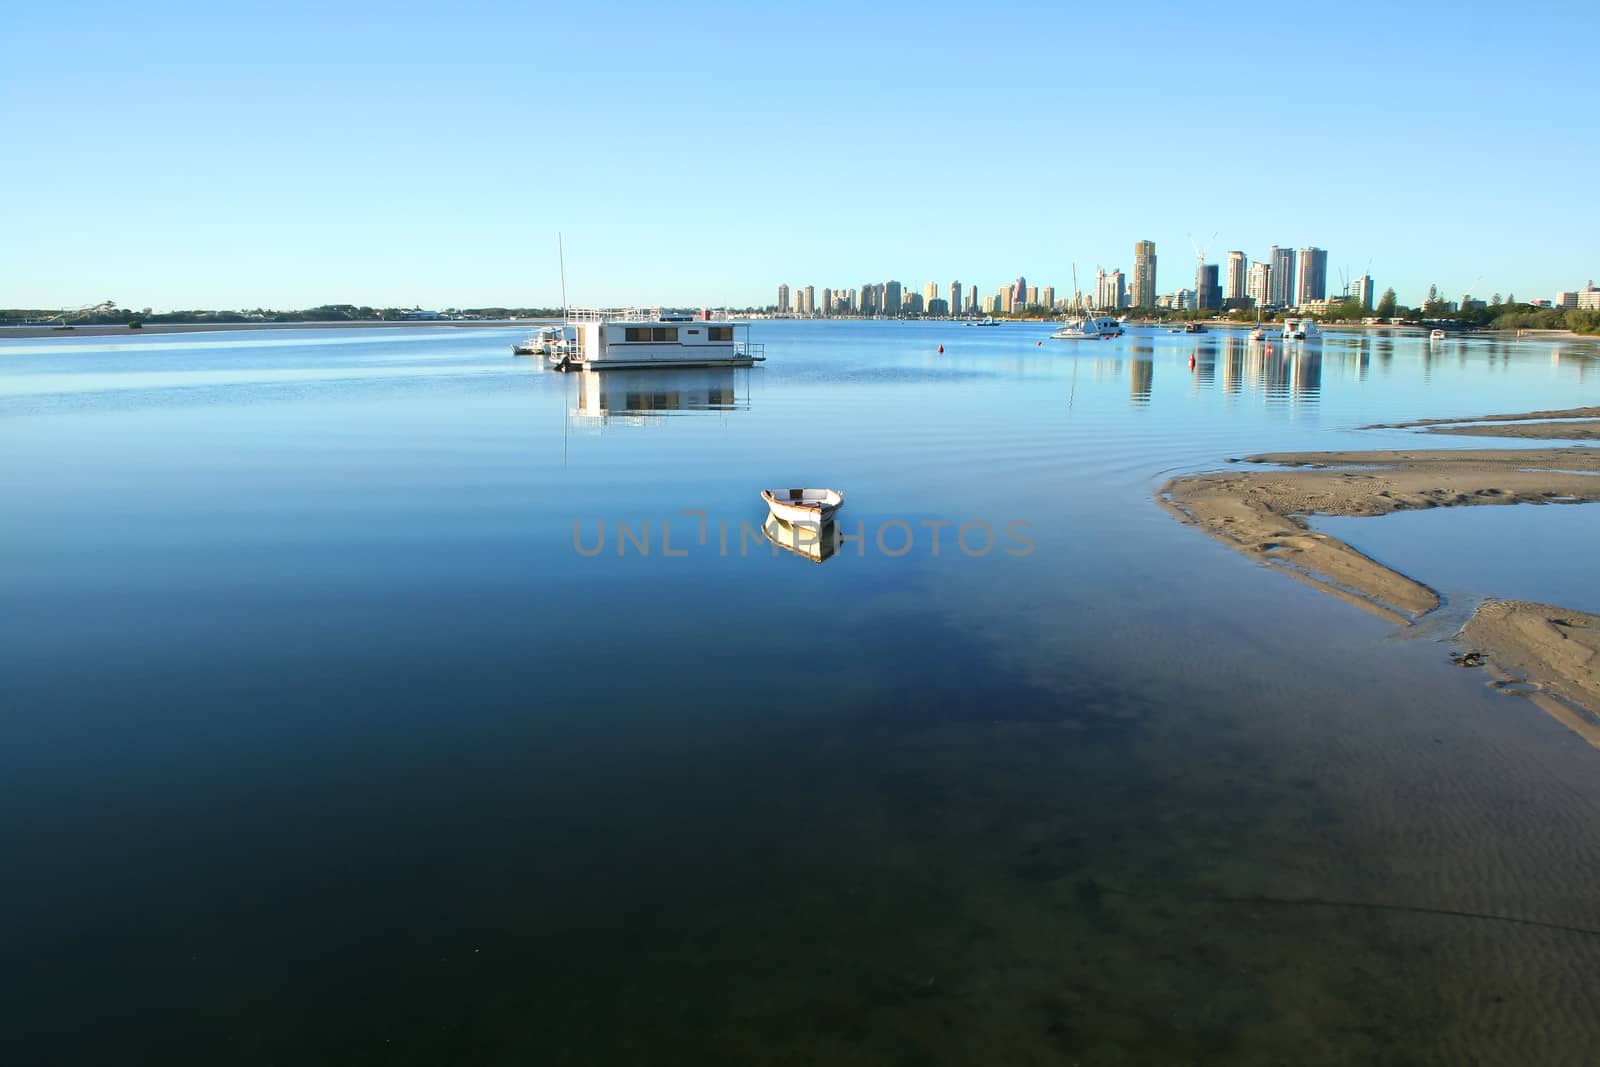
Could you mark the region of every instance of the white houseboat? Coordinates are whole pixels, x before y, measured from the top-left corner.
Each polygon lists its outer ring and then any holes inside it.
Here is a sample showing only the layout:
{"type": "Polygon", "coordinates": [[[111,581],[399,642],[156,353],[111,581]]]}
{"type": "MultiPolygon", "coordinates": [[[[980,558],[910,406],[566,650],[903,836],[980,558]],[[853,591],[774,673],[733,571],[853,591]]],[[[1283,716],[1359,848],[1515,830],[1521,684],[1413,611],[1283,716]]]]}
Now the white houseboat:
{"type": "Polygon", "coordinates": [[[625,308],[621,309],[568,309],[562,343],[549,355],[551,365],[560,370],[609,370],[678,367],[748,367],[764,359],[763,346],[748,341],[749,324],[711,318],[709,311],[698,315],[665,313],[658,309],[625,308]]]}

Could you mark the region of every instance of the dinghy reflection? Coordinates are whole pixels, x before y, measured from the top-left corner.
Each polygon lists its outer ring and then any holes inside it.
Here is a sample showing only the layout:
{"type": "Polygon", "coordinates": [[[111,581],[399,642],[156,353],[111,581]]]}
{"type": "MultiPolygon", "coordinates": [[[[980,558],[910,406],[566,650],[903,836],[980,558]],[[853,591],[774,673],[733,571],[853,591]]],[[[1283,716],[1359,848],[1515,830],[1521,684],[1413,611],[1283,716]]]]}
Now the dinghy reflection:
{"type": "Polygon", "coordinates": [[[576,402],[569,413],[577,419],[597,423],[619,419],[630,424],[645,424],[666,416],[714,413],[747,410],[749,405],[748,371],[731,368],[692,369],[664,369],[585,371],[576,375],[576,402]]]}
{"type": "Polygon", "coordinates": [[[763,531],[768,540],[777,547],[813,562],[821,563],[836,554],[838,540],[836,523],[830,521],[820,526],[804,523],[791,524],[769,514],[763,526],[763,531]]]}

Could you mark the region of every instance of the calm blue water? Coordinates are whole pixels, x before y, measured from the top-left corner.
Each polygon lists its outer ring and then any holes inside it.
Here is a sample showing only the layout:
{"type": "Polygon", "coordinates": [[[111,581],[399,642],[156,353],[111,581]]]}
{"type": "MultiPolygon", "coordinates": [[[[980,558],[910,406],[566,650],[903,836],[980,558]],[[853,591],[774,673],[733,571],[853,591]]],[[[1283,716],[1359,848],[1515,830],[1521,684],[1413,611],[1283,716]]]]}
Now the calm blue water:
{"type": "MultiPolygon", "coordinates": [[[[1318,355],[1267,355],[1235,337],[1142,331],[1074,350],[1042,326],[756,323],[770,361],[752,371],[635,375],[593,385],[508,356],[523,330],[427,328],[0,340],[0,815],[6,848],[0,1029],[29,1062],[895,1063],[1586,1062],[1600,1055],[1600,1023],[1586,1008],[1600,964],[1600,756],[1533,708],[1449,663],[1444,634],[1406,634],[1228,551],[1159,510],[1152,494],[1169,476],[1261,450],[1485,446],[1483,439],[1356,430],[1367,423],[1600,404],[1595,345],[1329,337],[1318,355]],[[839,486],[850,544],[820,565],[766,546],[761,486],[839,486]]],[[[1438,580],[1463,597],[1503,592],[1464,574],[1438,580]]]]}

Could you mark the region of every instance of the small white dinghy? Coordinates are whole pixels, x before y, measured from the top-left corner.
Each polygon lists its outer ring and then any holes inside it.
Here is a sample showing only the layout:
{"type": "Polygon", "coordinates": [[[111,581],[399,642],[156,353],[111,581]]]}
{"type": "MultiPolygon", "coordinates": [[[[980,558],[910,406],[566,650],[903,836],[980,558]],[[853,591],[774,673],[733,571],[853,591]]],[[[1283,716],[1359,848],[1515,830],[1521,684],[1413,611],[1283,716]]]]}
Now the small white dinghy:
{"type": "Polygon", "coordinates": [[[785,522],[795,525],[804,525],[816,528],[831,520],[843,502],[843,494],[836,490],[824,488],[789,488],[785,489],[763,489],[760,496],[768,505],[772,515],[785,522]]]}

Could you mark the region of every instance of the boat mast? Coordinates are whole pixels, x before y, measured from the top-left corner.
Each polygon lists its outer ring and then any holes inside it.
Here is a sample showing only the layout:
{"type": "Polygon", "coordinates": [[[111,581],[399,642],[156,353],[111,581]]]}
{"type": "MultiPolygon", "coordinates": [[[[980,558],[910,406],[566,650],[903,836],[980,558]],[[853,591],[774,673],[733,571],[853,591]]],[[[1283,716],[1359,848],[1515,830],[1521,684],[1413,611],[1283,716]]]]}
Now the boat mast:
{"type": "Polygon", "coordinates": [[[562,291],[563,321],[565,321],[567,314],[567,301],[564,266],[564,245],[562,236],[558,230],[558,258],[560,266],[561,287],[562,291]]]}

